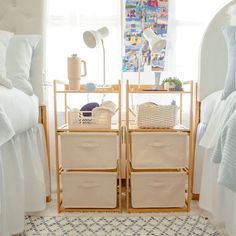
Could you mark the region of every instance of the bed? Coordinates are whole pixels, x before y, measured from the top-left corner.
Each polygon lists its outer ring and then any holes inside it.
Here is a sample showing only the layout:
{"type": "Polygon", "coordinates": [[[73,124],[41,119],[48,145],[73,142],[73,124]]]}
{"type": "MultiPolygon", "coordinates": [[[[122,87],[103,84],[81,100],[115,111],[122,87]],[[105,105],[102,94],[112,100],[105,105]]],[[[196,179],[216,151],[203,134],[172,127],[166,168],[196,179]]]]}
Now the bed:
{"type": "Polygon", "coordinates": [[[30,66],[30,81],[34,93],[30,96],[21,90],[14,87],[10,89],[0,84],[0,234],[5,236],[22,233],[24,230],[24,217],[26,212],[32,212],[44,210],[46,205],[46,200],[50,201],[50,165],[48,145],[48,141],[45,93],[43,83],[43,76],[44,58],[43,53],[44,37],[43,17],[45,5],[43,1],[39,0],[35,1],[26,0],[14,1],[1,0],[0,9],[0,30],[13,32],[16,35],[41,35],[34,52],[30,66]]]}
{"type": "Polygon", "coordinates": [[[235,17],[236,1],[228,1],[228,4],[221,9],[212,20],[208,26],[202,41],[200,56],[199,78],[198,85],[199,119],[196,141],[193,193],[195,197],[199,195],[199,206],[203,209],[211,213],[215,222],[225,226],[227,233],[231,236],[236,236],[236,170],[235,172],[236,163],[236,91],[231,91],[230,95],[223,99],[226,87],[225,81],[229,78],[232,68],[229,67],[232,62],[229,49],[230,49],[229,43],[224,36],[225,30],[236,24],[235,17]],[[227,168],[225,170],[225,164],[228,160],[227,168]]]}

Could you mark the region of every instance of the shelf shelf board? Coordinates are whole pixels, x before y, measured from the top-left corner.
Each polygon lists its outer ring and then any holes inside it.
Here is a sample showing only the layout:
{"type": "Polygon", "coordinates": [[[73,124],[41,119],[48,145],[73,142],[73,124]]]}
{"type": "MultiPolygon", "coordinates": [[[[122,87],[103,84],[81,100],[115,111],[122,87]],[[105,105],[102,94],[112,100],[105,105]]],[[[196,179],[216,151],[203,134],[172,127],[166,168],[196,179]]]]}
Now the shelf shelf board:
{"type": "Polygon", "coordinates": [[[155,89],[152,85],[143,85],[139,87],[138,85],[130,85],[129,88],[129,93],[143,93],[147,94],[151,93],[164,94],[191,94],[191,91],[176,91],[170,90],[172,91],[164,90],[159,90],[155,89]]]}
{"type": "Polygon", "coordinates": [[[148,213],[153,212],[151,213],[156,212],[188,212],[188,210],[187,206],[186,206],[182,208],[178,207],[174,208],[176,207],[170,208],[171,207],[165,208],[153,208],[155,207],[151,208],[134,208],[130,207],[127,211],[130,213],[148,213]]]}
{"type": "Polygon", "coordinates": [[[83,128],[69,128],[68,124],[65,124],[63,125],[59,127],[58,126],[57,132],[64,132],[68,131],[73,132],[119,132],[119,129],[118,124],[111,125],[111,128],[85,128],[87,127],[83,128]]]}
{"type": "Polygon", "coordinates": [[[114,90],[100,89],[102,90],[97,90],[93,91],[89,92],[91,91],[81,90],[57,90],[56,93],[61,93],[65,94],[72,93],[119,93],[119,92],[118,90],[114,90]]]}
{"type": "Polygon", "coordinates": [[[190,132],[190,129],[185,127],[182,125],[178,125],[172,128],[139,128],[137,125],[131,124],[130,123],[128,131],[135,132],[190,132]]]}
{"type": "Polygon", "coordinates": [[[63,88],[58,89],[57,88],[55,92],[57,93],[61,93],[65,94],[70,93],[120,93],[120,83],[118,84],[113,84],[106,87],[95,87],[97,88],[93,91],[90,91],[86,90],[86,86],[85,84],[81,84],[79,90],[70,90],[69,88],[69,84],[64,83],[66,82],[56,80],[55,83],[55,84],[59,84],[63,85],[63,88]]]}
{"type": "Polygon", "coordinates": [[[60,212],[121,212],[121,208],[118,207],[114,208],[67,208],[61,207],[60,210],[60,212]]]}

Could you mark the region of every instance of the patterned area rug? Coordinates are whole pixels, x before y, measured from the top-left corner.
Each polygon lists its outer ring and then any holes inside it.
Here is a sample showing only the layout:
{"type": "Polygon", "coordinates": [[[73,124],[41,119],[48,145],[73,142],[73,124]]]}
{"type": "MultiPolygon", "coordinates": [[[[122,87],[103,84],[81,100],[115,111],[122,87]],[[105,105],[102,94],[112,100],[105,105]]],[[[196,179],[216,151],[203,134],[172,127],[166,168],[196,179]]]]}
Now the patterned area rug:
{"type": "Polygon", "coordinates": [[[117,217],[64,217],[57,216],[51,217],[46,217],[26,216],[25,232],[24,235],[47,236],[45,235],[54,236],[74,236],[79,235],[94,236],[98,235],[103,236],[107,235],[112,236],[133,236],[153,235],[172,236],[176,235],[187,236],[194,236],[198,235],[205,236],[218,236],[220,235],[210,223],[207,218],[200,216],[179,216],[157,217],[143,217],[139,216],[135,217],[132,216],[128,217],[117,216],[117,217]]]}

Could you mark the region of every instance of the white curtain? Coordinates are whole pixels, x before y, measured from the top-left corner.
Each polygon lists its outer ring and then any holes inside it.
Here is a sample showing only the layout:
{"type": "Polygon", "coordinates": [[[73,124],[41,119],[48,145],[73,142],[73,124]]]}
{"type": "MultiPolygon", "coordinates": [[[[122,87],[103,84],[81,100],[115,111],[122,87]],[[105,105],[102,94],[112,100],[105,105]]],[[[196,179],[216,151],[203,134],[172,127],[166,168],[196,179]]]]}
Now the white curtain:
{"type": "Polygon", "coordinates": [[[87,30],[96,30],[104,26],[108,27],[110,33],[108,37],[104,39],[107,60],[106,61],[107,83],[116,83],[121,76],[121,5],[120,0],[115,0],[109,1],[105,0],[93,1],[71,0],[49,0],[48,5],[47,43],[47,78],[54,79],[67,80],[67,57],[74,53],[77,53],[79,57],[86,61],[88,69],[88,73],[86,77],[82,78],[82,83],[92,82],[97,84],[102,83],[103,79],[102,46],[100,43],[96,48],[91,49],[87,47],[83,41],[83,32],[87,30]]]}
{"type": "Polygon", "coordinates": [[[193,80],[196,81],[198,80],[198,64],[200,47],[202,38],[205,30],[210,21],[217,12],[221,8],[231,0],[197,0],[171,0],[173,5],[171,10],[175,9],[174,15],[175,19],[171,16],[171,29],[169,33],[170,40],[172,53],[174,62],[170,72],[178,77],[183,81],[193,80]],[[174,31],[174,34],[171,32],[174,31]]]}

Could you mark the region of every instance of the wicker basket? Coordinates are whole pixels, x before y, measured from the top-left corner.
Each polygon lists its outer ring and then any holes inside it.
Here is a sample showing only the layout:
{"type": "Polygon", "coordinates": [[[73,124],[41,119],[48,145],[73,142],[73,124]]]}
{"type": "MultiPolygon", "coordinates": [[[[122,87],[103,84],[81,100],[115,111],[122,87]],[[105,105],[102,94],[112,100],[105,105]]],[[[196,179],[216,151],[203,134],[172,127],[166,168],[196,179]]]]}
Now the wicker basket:
{"type": "Polygon", "coordinates": [[[69,128],[111,128],[111,120],[114,113],[113,113],[108,109],[96,109],[96,108],[92,111],[69,111],[68,114],[68,122],[69,128]]]}
{"type": "Polygon", "coordinates": [[[158,105],[154,103],[148,102],[140,105],[138,105],[137,114],[137,126],[140,128],[170,128],[174,127],[177,123],[177,113],[179,108],[175,105],[158,105]]]}

